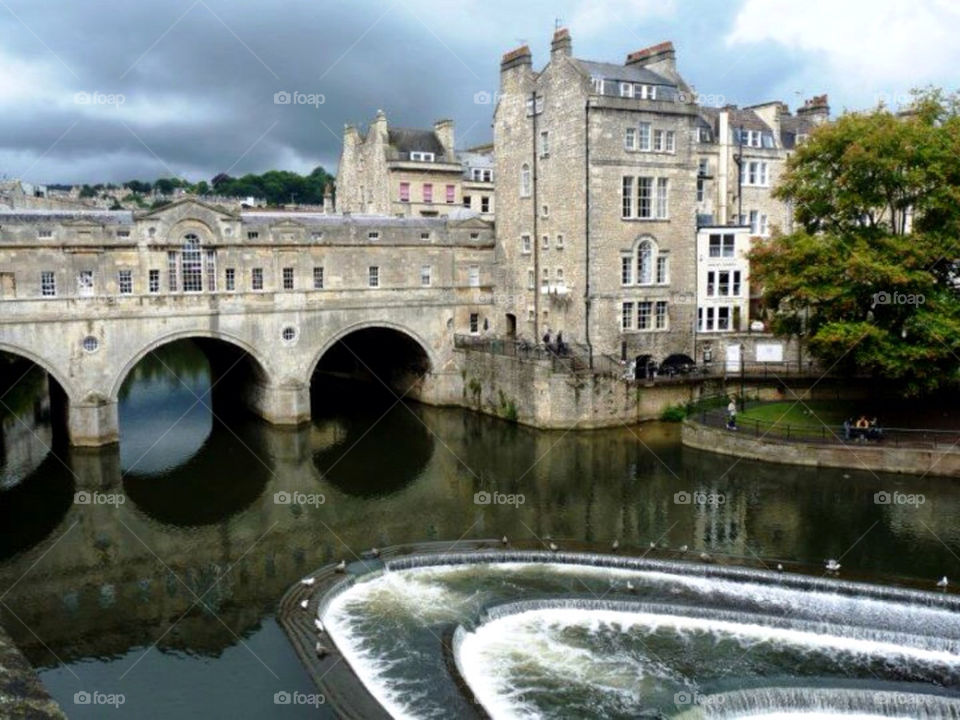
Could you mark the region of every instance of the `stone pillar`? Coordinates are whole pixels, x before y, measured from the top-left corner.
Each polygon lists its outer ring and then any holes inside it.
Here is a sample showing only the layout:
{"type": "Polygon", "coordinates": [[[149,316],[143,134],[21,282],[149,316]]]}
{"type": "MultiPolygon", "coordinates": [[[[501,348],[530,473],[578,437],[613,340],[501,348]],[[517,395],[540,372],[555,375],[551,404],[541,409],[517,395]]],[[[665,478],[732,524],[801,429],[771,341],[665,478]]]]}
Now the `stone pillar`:
{"type": "Polygon", "coordinates": [[[92,447],[107,445],[119,442],[118,402],[114,400],[109,400],[99,396],[91,395],[79,400],[70,400],[68,408],[68,426],[70,442],[73,446],[92,447]]]}
{"type": "Polygon", "coordinates": [[[253,411],[267,422],[278,425],[296,425],[307,422],[311,419],[310,393],[309,385],[295,382],[284,382],[277,384],[257,384],[252,388],[246,402],[253,411]]]}

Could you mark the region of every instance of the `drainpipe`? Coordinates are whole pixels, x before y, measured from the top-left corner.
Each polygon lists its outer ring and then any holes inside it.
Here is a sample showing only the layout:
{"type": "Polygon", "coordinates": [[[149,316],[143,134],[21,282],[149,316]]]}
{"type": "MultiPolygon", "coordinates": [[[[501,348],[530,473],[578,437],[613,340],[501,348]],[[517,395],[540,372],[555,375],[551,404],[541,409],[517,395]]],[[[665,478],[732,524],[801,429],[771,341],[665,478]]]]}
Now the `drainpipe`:
{"type": "Polygon", "coordinates": [[[539,256],[540,240],[538,232],[538,204],[537,181],[538,177],[537,168],[537,119],[536,90],[531,91],[532,113],[532,153],[533,157],[531,167],[532,206],[533,210],[532,236],[534,263],[534,308],[535,312],[534,331],[535,345],[541,341],[540,325],[540,277],[539,256]]]}
{"type": "Polygon", "coordinates": [[[584,291],[585,313],[585,342],[588,351],[590,368],[593,368],[593,356],[590,332],[591,308],[590,258],[590,213],[591,209],[590,198],[590,154],[589,121],[590,101],[588,97],[585,106],[585,287],[584,291]]]}

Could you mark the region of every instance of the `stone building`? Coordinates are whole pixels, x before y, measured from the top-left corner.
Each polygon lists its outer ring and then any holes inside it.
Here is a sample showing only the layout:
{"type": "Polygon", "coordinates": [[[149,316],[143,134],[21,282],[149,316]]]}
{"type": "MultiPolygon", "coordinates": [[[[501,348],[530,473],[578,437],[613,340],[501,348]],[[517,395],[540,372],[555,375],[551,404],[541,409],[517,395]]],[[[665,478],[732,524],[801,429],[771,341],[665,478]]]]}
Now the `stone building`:
{"type": "MultiPolygon", "coordinates": [[[[346,125],[337,178],[337,210],[342,213],[359,213],[414,217],[431,217],[457,215],[465,203],[463,185],[468,179],[465,168],[455,150],[453,121],[438,120],[431,130],[391,128],[383,111],[378,111],[365,136],[354,126],[346,125]]],[[[493,177],[486,180],[481,176],[479,181],[488,199],[486,212],[481,210],[481,193],[472,187],[467,196],[477,205],[474,209],[492,218],[493,177]]],[[[479,168],[490,164],[483,161],[483,152],[470,155],[479,168]]]]}
{"type": "Polygon", "coordinates": [[[531,53],[526,45],[502,56],[500,94],[494,121],[497,186],[497,242],[502,261],[501,282],[505,297],[525,300],[503,310],[500,327],[506,332],[539,339],[548,332],[618,358],[654,358],[658,363],[670,355],[693,353],[697,162],[695,138],[700,119],[699,107],[683,100],[692,93],[676,68],[674,47],[669,42],[629,54],[623,64],[595,62],[574,58],[569,32],[563,28],[554,34],[549,62],[538,72],[533,70],[531,53]]]}
{"type": "Polygon", "coordinates": [[[457,153],[463,168],[462,189],[461,193],[463,207],[468,210],[478,212],[483,219],[493,221],[494,217],[495,190],[494,179],[495,167],[494,148],[492,144],[466,149],[457,153]]]}

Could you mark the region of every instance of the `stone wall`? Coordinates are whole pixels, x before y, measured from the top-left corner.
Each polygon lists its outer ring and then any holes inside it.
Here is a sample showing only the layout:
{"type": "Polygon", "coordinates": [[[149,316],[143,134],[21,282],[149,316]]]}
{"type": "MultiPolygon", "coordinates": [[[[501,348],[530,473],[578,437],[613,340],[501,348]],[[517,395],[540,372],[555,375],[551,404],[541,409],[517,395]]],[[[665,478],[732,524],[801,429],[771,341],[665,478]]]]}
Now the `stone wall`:
{"type": "Polygon", "coordinates": [[[33,720],[65,720],[66,716],[57,703],[51,699],[43,687],[30,664],[1,627],[0,630],[0,718],[29,718],[33,720]]]}
{"type": "Polygon", "coordinates": [[[897,447],[880,444],[847,446],[784,442],[757,438],[719,428],[707,427],[692,421],[686,421],[682,429],[682,441],[684,445],[707,451],[759,461],[817,467],[848,468],[871,471],[923,475],[960,476],[960,451],[953,449],[932,449],[897,447]]]}

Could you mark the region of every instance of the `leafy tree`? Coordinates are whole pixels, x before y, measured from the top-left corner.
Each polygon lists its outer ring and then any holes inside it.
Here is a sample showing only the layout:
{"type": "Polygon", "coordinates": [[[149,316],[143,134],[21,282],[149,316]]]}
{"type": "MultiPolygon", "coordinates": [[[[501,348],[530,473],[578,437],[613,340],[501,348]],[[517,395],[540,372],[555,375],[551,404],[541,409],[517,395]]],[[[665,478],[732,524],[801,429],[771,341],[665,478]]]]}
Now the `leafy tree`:
{"type": "Polygon", "coordinates": [[[123,187],[127,188],[133,193],[142,194],[146,194],[151,192],[152,187],[150,183],[137,180],[132,180],[123,184],[123,187]]]}
{"type": "Polygon", "coordinates": [[[762,288],[765,305],[773,311],[773,329],[782,334],[802,334],[810,350],[829,368],[872,374],[897,383],[907,394],[936,389],[960,379],[960,264],[960,103],[957,96],[928,90],[916,93],[911,113],[896,115],[882,106],[871,112],[846,114],[832,123],[818,127],[788,161],[787,172],[775,195],[792,203],[800,229],[754,248],[750,256],[753,282],[762,288]]]}

